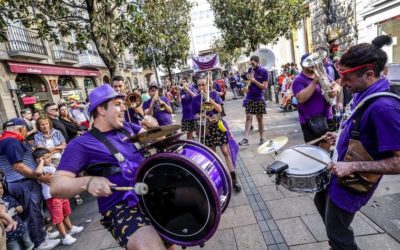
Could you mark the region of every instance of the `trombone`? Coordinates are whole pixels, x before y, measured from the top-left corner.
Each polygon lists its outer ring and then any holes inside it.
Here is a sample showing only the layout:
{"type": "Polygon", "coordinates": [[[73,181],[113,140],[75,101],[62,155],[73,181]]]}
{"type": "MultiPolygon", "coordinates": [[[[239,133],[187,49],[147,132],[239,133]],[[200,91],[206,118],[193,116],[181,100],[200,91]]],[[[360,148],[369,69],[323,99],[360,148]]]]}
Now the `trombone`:
{"type": "Polygon", "coordinates": [[[201,93],[200,113],[199,128],[199,142],[205,145],[207,130],[207,125],[206,127],[207,121],[207,112],[211,111],[214,109],[214,105],[211,103],[210,98],[210,82],[212,82],[212,80],[210,72],[208,70],[207,74],[206,83],[206,91],[201,93]]]}

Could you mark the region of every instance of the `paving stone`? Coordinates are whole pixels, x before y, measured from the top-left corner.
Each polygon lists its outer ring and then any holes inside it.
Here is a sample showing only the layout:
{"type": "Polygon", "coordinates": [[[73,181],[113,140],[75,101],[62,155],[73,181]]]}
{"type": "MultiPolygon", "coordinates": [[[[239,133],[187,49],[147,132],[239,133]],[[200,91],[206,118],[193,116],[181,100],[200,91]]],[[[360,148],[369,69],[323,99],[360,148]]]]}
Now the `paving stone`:
{"type": "Polygon", "coordinates": [[[269,230],[275,230],[279,228],[277,227],[275,221],[272,219],[268,219],[270,220],[266,220],[266,222],[269,228],[269,230]]]}
{"type": "Polygon", "coordinates": [[[259,208],[257,203],[250,203],[250,205],[253,211],[255,212],[260,211],[260,208],[259,208]]]}
{"type": "Polygon", "coordinates": [[[257,187],[269,185],[275,185],[274,181],[273,183],[273,178],[271,178],[267,175],[263,173],[263,174],[252,175],[251,177],[252,177],[254,183],[257,187]]]}
{"type": "Polygon", "coordinates": [[[270,210],[265,209],[263,210],[261,210],[263,216],[265,220],[273,219],[272,218],[272,217],[269,211],[270,210]]]}
{"type": "Polygon", "coordinates": [[[353,221],[351,225],[354,231],[355,236],[360,236],[364,235],[375,234],[379,232],[376,230],[371,226],[359,215],[361,213],[356,213],[356,214],[353,221]]]}
{"type": "Polygon", "coordinates": [[[258,206],[261,210],[263,210],[267,209],[267,208],[264,202],[257,202],[258,206]]]}
{"type": "Polygon", "coordinates": [[[261,196],[264,201],[277,200],[285,198],[279,190],[276,190],[275,186],[269,185],[270,186],[266,186],[258,187],[258,190],[261,196]]]}
{"type": "Polygon", "coordinates": [[[226,209],[226,210],[222,216],[219,228],[220,229],[230,228],[240,226],[252,224],[256,224],[256,220],[250,206],[248,205],[242,205],[244,206],[239,206],[233,207],[226,209]]]}
{"type": "MultiPolygon", "coordinates": [[[[265,170],[260,166],[262,165],[257,164],[255,165],[246,165],[246,167],[248,171],[251,176],[256,175],[264,174],[265,176],[264,172],[265,170]]],[[[268,177],[267,175],[266,177],[268,177]]]]}
{"type": "Polygon", "coordinates": [[[289,198],[296,197],[305,196],[309,194],[305,193],[300,193],[291,191],[285,188],[280,186],[279,189],[284,196],[285,198],[289,198]]]}
{"type": "Polygon", "coordinates": [[[326,241],[328,240],[326,232],[325,226],[320,215],[318,214],[313,214],[311,215],[301,216],[301,218],[305,224],[311,232],[318,242],[319,241],[326,241]]]}
{"type": "Polygon", "coordinates": [[[278,231],[280,230],[272,230],[271,232],[273,236],[276,243],[284,243],[285,241],[282,236],[280,232],[278,231]]]}
{"type": "MultiPolygon", "coordinates": [[[[90,231],[84,232],[84,237],[77,237],[77,241],[74,243],[73,248],[76,249],[102,249],[113,248],[118,247],[118,244],[112,236],[107,230],[96,230],[94,231],[90,231]],[[89,240],[84,240],[86,239],[91,239],[89,240]]],[[[62,248],[64,247],[60,247],[60,249],[62,248]]]]}
{"type": "Polygon", "coordinates": [[[263,250],[267,249],[267,247],[261,232],[258,226],[258,224],[252,224],[254,225],[250,225],[234,228],[234,232],[236,240],[237,248],[240,249],[263,250]]]}
{"type": "Polygon", "coordinates": [[[393,239],[392,237],[385,233],[386,234],[379,234],[364,236],[360,236],[356,237],[356,241],[359,248],[364,249],[379,249],[392,250],[396,250],[400,249],[400,243],[393,239]]]}
{"type": "Polygon", "coordinates": [[[268,250],[279,250],[278,246],[276,245],[270,245],[269,247],[268,245],[268,250]]]}
{"type": "Polygon", "coordinates": [[[264,232],[270,231],[267,223],[264,219],[263,221],[258,221],[259,226],[261,231],[264,232]]]}
{"type": "Polygon", "coordinates": [[[271,245],[275,244],[275,241],[271,232],[263,232],[263,236],[265,241],[268,246],[271,245]]]}
{"type": "Polygon", "coordinates": [[[261,221],[265,219],[264,218],[263,215],[261,211],[254,211],[254,214],[257,221],[261,221]]]}
{"type": "Polygon", "coordinates": [[[312,214],[316,214],[317,210],[313,202],[306,196],[301,197],[285,198],[287,199],[266,201],[267,206],[274,219],[281,219],[307,215],[312,214]]]}
{"type": "Polygon", "coordinates": [[[251,203],[256,203],[256,199],[255,199],[254,195],[249,196],[247,197],[250,204],[251,203]]]}
{"type": "Polygon", "coordinates": [[[236,250],[237,248],[235,240],[235,236],[233,230],[234,229],[225,229],[221,230],[218,230],[209,241],[206,242],[204,247],[203,248],[197,247],[192,247],[186,249],[195,250],[216,250],[214,249],[223,250],[236,250]]]}
{"type": "Polygon", "coordinates": [[[315,242],[315,239],[301,220],[300,218],[296,217],[297,218],[292,218],[280,220],[275,221],[285,241],[289,246],[309,243],[314,242],[315,242]]]}
{"type": "Polygon", "coordinates": [[[361,212],[357,213],[358,217],[359,216],[365,221],[378,232],[380,233],[384,233],[385,232],[380,226],[375,223],[365,215],[361,212]]]}
{"type": "Polygon", "coordinates": [[[281,243],[277,245],[279,250],[288,250],[289,248],[285,243],[281,243]]]}
{"type": "Polygon", "coordinates": [[[329,250],[330,248],[328,241],[323,241],[325,242],[320,242],[307,244],[292,246],[291,245],[290,250],[329,250]]]}
{"type": "Polygon", "coordinates": [[[231,201],[230,199],[229,207],[239,206],[241,205],[245,205],[249,204],[249,202],[246,196],[245,192],[241,191],[243,192],[236,193],[238,192],[233,192],[231,196],[231,201]]]}

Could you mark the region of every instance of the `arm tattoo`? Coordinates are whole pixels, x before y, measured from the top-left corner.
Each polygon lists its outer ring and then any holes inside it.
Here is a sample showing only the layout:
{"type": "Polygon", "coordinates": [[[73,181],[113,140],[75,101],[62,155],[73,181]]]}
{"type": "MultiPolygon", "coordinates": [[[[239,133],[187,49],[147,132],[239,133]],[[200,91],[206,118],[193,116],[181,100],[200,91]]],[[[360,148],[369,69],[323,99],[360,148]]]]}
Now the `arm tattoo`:
{"type": "Polygon", "coordinates": [[[356,165],[357,172],[365,172],[381,174],[400,174],[400,151],[396,151],[393,157],[377,161],[369,161],[357,162],[356,165]]]}

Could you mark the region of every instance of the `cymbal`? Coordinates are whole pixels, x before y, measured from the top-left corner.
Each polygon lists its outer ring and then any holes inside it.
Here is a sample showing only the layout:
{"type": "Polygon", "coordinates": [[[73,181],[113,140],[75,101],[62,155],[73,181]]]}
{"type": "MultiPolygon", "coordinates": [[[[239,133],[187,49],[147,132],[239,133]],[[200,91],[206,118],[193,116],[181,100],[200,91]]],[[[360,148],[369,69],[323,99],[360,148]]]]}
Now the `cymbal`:
{"type": "Polygon", "coordinates": [[[186,134],[185,132],[181,132],[173,135],[168,136],[158,141],[157,141],[145,146],[144,149],[147,150],[152,149],[150,148],[162,149],[164,148],[172,142],[179,139],[182,135],[186,134]]]}
{"type": "Polygon", "coordinates": [[[258,148],[258,153],[261,154],[267,154],[272,153],[278,150],[284,146],[288,142],[288,138],[285,136],[278,136],[267,141],[260,146],[258,148]]]}
{"type": "Polygon", "coordinates": [[[142,144],[152,143],[158,140],[156,139],[158,138],[172,134],[179,130],[181,127],[181,125],[164,125],[166,126],[153,127],[149,129],[145,132],[138,134],[128,139],[129,140],[133,142],[138,142],[142,144]]]}

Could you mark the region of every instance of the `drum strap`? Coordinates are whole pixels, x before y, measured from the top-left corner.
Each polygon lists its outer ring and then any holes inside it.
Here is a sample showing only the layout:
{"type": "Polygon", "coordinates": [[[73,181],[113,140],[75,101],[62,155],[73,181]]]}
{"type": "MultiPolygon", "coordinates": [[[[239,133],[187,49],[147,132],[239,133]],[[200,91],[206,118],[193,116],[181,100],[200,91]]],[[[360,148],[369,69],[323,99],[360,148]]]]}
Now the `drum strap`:
{"type": "MultiPolygon", "coordinates": [[[[102,132],[95,127],[91,127],[93,128],[88,132],[92,135],[98,140],[104,144],[111,153],[117,160],[120,163],[125,161],[125,158],[117,149],[105,136],[102,132]]],[[[129,137],[132,136],[126,131],[121,129],[120,131],[129,137]]]]}

